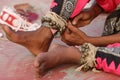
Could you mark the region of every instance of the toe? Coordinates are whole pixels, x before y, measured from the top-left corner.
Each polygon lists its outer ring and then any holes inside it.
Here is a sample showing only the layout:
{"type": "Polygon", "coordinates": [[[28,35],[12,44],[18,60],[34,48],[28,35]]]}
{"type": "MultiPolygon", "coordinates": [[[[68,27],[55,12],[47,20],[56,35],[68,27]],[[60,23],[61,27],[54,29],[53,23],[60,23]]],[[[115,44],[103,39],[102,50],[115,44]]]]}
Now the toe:
{"type": "Polygon", "coordinates": [[[35,59],[34,64],[35,69],[36,68],[40,67],[40,66],[45,60],[46,59],[45,56],[46,53],[40,53],[40,55],[39,53],[35,59]]]}
{"type": "Polygon", "coordinates": [[[18,38],[18,37],[16,33],[16,32],[6,25],[2,25],[2,27],[5,33],[6,33],[6,37],[11,41],[15,42],[21,40],[19,39],[18,38]]]}
{"type": "Polygon", "coordinates": [[[36,70],[36,77],[40,77],[39,78],[44,76],[46,73],[46,62],[44,60],[43,63],[42,61],[40,65],[39,63],[39,68],[37,65],[36,70]]]}
{"type": "Polygon", "coordinates": [[[14,32],[11,28],[6,25],[2,25],[2,27],[6,34],[9,35],[13,34],[14,32]]]}
{"type": "Polygon", "coordinates": [[[36,58],[34,62],[34,66],[36,71],[37,76],[36,74],[37,77],[41,77],[45,75],[47,68],[47,63],[45,53],[41,53],[43,54],[39,54],[36,58]]]}
{"type": "Polygon", "coordinates": [[[14,43],[18,43],[23,40],[23,39],[20,37],[24,35],[21,35],[19,31],[17,32],[16,32],[10,28],[10,27],[6,25],[2,25],[2,27],[5,33],[6,33],[6,37],[11,41],[16,42],[14,43]]]}
{"type": "Polygon", "coordinates": [[[34,63],[34,67],[36,68],[40,67],[38,66],[40,65],[38,60],[35,60],[34,63]]]}
{"type": "Polygon", "coordinates": [[[37,73],[39,74],[37,75],[44,76],[46,72],[46,64],[47,63],[43,62],[38,69],[39,69],[37,73]]]}

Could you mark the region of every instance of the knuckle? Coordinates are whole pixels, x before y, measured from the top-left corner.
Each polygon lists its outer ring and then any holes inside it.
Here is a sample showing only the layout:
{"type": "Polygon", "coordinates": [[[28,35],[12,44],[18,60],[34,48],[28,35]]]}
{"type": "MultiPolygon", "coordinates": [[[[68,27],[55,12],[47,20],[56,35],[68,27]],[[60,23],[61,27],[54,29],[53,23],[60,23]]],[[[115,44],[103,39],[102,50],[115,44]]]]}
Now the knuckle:
{"type": "Polygon", "coordinates": [[[60,39],[64,42],[65,42],[65,39],[63,38],[60,39]]]}

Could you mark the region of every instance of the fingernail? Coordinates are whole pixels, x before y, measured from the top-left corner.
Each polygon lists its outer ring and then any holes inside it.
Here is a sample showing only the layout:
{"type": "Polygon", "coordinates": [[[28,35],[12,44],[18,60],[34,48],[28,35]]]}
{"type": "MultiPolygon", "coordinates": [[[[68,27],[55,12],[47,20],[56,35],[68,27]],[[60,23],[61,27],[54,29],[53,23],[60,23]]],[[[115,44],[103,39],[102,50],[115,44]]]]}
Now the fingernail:
{"type": "Polygon", "coordinates": [[[76,22],[74,21],[73,20],[72,25],[76,25],[76,22]]]}

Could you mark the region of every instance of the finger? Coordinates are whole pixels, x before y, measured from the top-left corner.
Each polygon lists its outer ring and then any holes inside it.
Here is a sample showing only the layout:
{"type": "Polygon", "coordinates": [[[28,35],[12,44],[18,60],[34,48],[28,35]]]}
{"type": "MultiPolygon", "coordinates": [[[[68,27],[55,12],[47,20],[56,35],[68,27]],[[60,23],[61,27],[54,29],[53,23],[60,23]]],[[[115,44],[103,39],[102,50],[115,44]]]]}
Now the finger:
{"type": "Polygon", "coordinates": [[[62,36],[61,40],[68,45],[74,45],[68,40],[70,40],[69,37],[63,36],[62,36]]]}
{"type": "Polygon", "coordinates": [[[70,43],[70,42],[62,38],[61,39],[65,44],[69,45],[70,43]]]}
{"type": "Polygon", "coordinates": [[[79,21],[77,25],[76,25],[79,29],[79,27],[83,27],[89,24],[90,24],[91,20],[88,20],[84,21],[79,21]]]}
{"type": "Polygon", "coordinates": [[[66,36],[72,32],[67,28],[62,34],[62,36],[66,36]]]}
{"type": "Polygon", "coordinates": [[[65,30],[65,34],[71,34],[71,32],[68,28],[65,30]]]}
{"type": "Polygon", "coordinates": [[[64,40],[66,39],[61,38],[61,40],[65,43],[70,46],[74,46],[75,44],[71,42],[64,40]]]}
{"type": "Polygon", "coordinates": [[[37,68],[40,66],[39,60],[40,62],[39,58],[40,60],[40,55],[38,55],[35,60],[34,63],[34,67],[37,68]]]}
{"type": "Polygon", "coordinates": [[[65,37],[68,37],[68,33],[67,32],[63,32],[65,33],[61,36],[61,40],[66,43],[68,42],[67,38],[65,37]]]}
{"type": "Polygon", "coordinates": [[[67,28],[72,32],[76,32],[77,28],[70,23],[72,22],[68,22],[67,28]]]}
{"type": "Polygon", "coordinates": [[[81,18],[82,20],[82,14],[81,14],[77,16],[73,19],[72,24],[72,25],[76,25],[81,18]]]}

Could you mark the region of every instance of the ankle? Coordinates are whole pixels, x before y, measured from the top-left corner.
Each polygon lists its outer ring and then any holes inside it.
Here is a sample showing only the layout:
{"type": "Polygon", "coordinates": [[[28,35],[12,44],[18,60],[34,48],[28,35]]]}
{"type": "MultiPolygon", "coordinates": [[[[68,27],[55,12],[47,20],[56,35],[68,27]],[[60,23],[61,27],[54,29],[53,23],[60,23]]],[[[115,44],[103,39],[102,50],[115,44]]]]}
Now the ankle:
{"type": "Polygon", "coordinates": [[[68,48],[68,52],[67,52],[69,56],[70,58],[71,56],[70,61],[77,64],[78,64],[81,56],[81,53],[78,48],[72,46],[68,48]]]}
{"type": "MultiPolygon", "coordinates": [[[[48,37],[49,38],[53,37],[54,35],[49,27],[43,26],[41,26],[40,31],[43,31],[48,37]]],[[[43,33],[43,35],[44,35],[44,34],[43,33]]]]}

